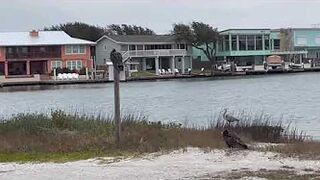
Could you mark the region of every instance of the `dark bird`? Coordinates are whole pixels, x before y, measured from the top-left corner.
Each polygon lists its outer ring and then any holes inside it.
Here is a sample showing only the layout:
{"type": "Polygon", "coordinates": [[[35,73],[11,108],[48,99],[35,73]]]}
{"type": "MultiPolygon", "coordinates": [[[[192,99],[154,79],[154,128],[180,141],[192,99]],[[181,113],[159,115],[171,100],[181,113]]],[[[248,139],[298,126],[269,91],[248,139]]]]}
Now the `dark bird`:
{"type": "Polygon", "coordinates": [[[223,138],[225,142],[229,149],[230,148],[235,148],[248,149],[248,146],[241,141],[239,137],[237,137],[234,133],[227,131],[229,130],[224,130],[222,134],[223,134],[223,138]]]}
{"type": "Polygon", "coordinates": [[[235,122],[239,122],[239,119],[236,118],[228,114],[227,113],[227,109],[224,109],[223,117],[224,119],[225,120],[230,123],[235,122]]]}

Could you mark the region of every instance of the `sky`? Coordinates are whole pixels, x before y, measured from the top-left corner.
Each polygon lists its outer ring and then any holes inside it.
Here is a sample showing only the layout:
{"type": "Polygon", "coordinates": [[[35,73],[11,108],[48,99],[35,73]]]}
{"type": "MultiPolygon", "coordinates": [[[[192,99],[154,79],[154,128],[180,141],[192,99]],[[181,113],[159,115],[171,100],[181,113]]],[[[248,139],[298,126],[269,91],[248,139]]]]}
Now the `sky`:
{"type": "Polygon", "coordinates": [[[105,26],[109,24],[133,24],[151,28],[158,34],[162,34],[170,32],[174,23],[189,23],[193,21],[200,21],[222,30],[230,28],[269,28],[292,27],[313,27],[315,24],[320,27],[320,0],[1,0],[0,9],[0,31],[29,31],[32,29],[41,29],[45,26],[49,26],[62,23],[78,21],[94,25],[105,26]]]}

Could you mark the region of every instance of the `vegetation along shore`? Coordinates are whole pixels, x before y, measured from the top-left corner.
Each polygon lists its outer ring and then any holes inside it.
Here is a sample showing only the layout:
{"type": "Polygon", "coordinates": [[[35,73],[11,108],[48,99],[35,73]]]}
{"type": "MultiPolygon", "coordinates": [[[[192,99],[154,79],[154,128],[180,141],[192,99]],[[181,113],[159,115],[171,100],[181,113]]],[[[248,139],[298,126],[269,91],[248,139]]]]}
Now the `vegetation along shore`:
{"type": "Polygon", "coordinates": [[[0,120],[0,162],[27,162],[31,161],[42,162],[52,161],[55,162],[63,162],[105,156],[129,156],[162,151],[168,151],[190,147],[206,148],[213,149],[220,149],[227,148],[220,133],[225,129],[229,129],[238,134],[245,143],[249,144],[249,149],[252,150],[278,152],[288,156],[304,158],[319,158],[319,151],[320,143],[309,139],[304,133],[285,125],[279,121],[275,121],[270,117],[264,114],[254,115],[241,114],[241,122],[231,125],[224,122],[221,117],[215,118],[208,126],[203,127],[190,124],[168,123],[149,121],[146,116],[139,114],[134,115],[130,114],[122,116],[122,135],[120,144],[116,144],[114,138],[115,127],[112,116],[88,116],[75,113],[69,114],[60,110],[54,110],[50,114],[32,113],[18,114],[9,118],[4,118],[0,120]],[[274,146],[269,146],[262,148],[253,145],[259,142],[282,144],[274,146]]]}

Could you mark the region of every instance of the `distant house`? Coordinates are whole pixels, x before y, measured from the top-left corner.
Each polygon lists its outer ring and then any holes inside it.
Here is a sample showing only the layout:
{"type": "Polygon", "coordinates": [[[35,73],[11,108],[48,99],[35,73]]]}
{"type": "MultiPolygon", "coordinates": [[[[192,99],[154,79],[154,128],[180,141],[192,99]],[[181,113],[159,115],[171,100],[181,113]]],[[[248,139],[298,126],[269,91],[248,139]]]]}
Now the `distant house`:
{"type": "Polygon", "coordinates": [[[0,75],[2,81],[18,79],[22,81],[37,81],[42,79],[48,79],[51,72],[54,68],[67,68],[71,70],[75,70],[80,71],[80,69],[85,68],[92,69],[93,63],[91,56],[90,47],[96,44],[92,42],[71,37],[62,31],[32,31],[30,32],[0,32],[0,75]]]}
{"type": "Polygon", "coordinates": [[[97,40],[96,51],[96,60],[97,64],[105,64],[110,62],[110,52],[114,49],[122,53],[123,59],[126,63],[130,71],[149,71],[154,73],[159,74],[161,70],[165,70],[165,71],[177,69],[181,73],[185,73],[187,69],[192,67],[191,57],[192,49],[191,47],[184,43],[176,43],[173,35],[112,35],[108,36],[106,35],[97,40]]]}
{"type": "MultiPolygon", "coordinates": [[[[244,69],[263,70],[264,68],[263,64],[269,56],[274,56],[272,55],[280,56],[286,65],[290,63],[300,64],[304,64],[312,62],[312,66],[320,66],[320,28],[284,28],[282,29],[228,29],[220,32],[221,39],[217,44],[216,54],[218,62],[235,62],[239,69],[244,69]]],[[[193,57],[204,61],[208,61],[204,53],[194,48],[193,51],[193,57]]]]}

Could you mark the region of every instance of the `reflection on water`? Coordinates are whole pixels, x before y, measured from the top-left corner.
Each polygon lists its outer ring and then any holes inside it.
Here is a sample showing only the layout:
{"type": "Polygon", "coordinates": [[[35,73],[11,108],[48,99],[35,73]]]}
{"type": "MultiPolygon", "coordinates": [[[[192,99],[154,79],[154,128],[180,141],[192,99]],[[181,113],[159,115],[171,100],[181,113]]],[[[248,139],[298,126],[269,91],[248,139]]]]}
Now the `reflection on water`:
{"type": "MultiPolygon", "coordinates": [[[[320,125],[318,125],[320,115],[320,111],[318,111],[320,95],[320,73],[301,73],[295,74],[222,78],[183,79],[177,80],[163,80],[155,82],[135,82],[121,83],[121,102],[123,111],[132,113],[136,112],[143,113],[149,116],[150,120],[175,121],[183,122],[186,120],[193,123],[200,124],[206,124],[213,116],[218,114],[225,107],[232,111],[247,111],[257,113],[265,112],[276,117],[284,116],[285,119],[291,119],[296,126],[303,130],[307,130],[310,135],[320,135],[320,125]]],[[[5,116],[21,112],[41,112],[56,108],[63,109],[67,111],[78,111],[91,114],[98,112],[101,113],[113,113],[113,83],[106,84],[67,85],[61,86],[35,86],[7,87],[0,89],[0,113],[5,116]]]]}

